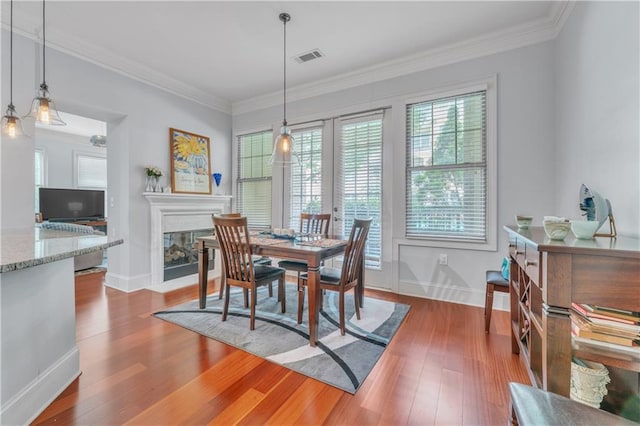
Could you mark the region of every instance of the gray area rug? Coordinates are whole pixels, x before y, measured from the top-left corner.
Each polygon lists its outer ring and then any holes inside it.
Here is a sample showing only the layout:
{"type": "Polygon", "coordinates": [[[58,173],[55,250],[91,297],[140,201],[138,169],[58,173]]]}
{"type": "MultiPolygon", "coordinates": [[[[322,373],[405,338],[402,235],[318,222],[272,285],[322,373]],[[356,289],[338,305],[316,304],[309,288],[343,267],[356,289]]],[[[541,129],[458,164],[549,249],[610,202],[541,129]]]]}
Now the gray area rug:
{"type": "Polygon", "coordinates": [[[198,309],[198,299],[153,314],[157,317],[266,359],[351,393],[355,393],[372,369],[403,321],[409,309],[408,305],[394,303],[372,298],[365,298],[360,321],[356,320],[352,293],[347,295],[345,313],[347,321],[346,335],[341,337],[339,329],[338,296],[337,292],[328,292],[324,296],[323,309],[320,313],[319,330],[319,341],[316,348],[309,346],[307,321],[308,315],[305,308],[302,325],[297,324],[297,291],[295,285],[287,284],[287,313],[282,315],[277,298],[277,286],[274,282],[274,297],[269,297],[266,287],[259,288],[256,312],[256,327],[254,331],[249,331],[249,310],[244,308],[242,293],[239,289],[232,288],[228,320],[222,323],[221,316],[224,301],[217,298],[217,293],[208,297],[206,310],[198,309]]]}

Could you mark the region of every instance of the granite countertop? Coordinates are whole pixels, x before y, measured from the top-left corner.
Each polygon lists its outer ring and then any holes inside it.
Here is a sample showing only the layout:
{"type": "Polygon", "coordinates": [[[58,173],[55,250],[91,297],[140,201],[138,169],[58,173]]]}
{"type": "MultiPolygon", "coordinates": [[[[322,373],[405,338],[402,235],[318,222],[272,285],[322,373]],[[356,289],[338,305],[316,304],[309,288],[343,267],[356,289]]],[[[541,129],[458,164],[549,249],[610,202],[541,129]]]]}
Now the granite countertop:
{"type": "Polygon", "coordinates": [[[118,245],[123,243],[123,239],[115,239],[102,235],[95,235],[79,234],[65,231],[49,230],[35,227],[27,229],[2,230],[0,234],[0,273],[4,273],[49,263],[79,255],[90,253],[118,245]]]}

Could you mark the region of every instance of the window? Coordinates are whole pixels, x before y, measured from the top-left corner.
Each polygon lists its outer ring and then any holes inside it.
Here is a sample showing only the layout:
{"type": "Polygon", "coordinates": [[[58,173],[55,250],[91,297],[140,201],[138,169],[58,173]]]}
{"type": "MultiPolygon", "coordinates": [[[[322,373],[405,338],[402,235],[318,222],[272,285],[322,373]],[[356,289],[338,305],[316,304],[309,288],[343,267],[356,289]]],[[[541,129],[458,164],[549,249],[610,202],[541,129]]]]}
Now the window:
{"type": "Polygon", "coordinates": [[[271,227],[272,189],[272,167],[269,161],[273,145],[273,134],[271,130],[238,136],[238,147],[237,156],[238,160],[237,183],[237,211],[247,217],[248,225],[253,228],[267,228],[271,227]]]}
{"type": "Polygon", "coordinates": [[[76,187],[79,188],[92,188],[107,189],[107,161],[106,157],[87,154],[75,153],[76,187]]]}
{"type": "Polygon", "coordinates": [[[486,243],[489,239],[487,227],[488,206],[487,197],[487,89],[464,94],[407,105],[406,139],[407,157],[406,182],[406,214],[405,231],[408,238],[418,237],[486,243]]]}
{"type": "Polygon", "coordinates": [[[371,217],[373,219],[369,233],[365,250],[365,266],[372,268],[381,268],[381,260],[382,176],[382,164],[383,114],[379,112],[373,115],[369,114],[355,118],[347,118],[339,120],[340,132],[339,146],[337,151],[335,184],[335,188],[337,213],[341,219],[342,230],[337,230],[344,235],[349,235],[354,219],[371,217]]]}
{"type": "Polygon", "coordinates": [[[300,166],[291,168],[290,191],[290,203],[288,223],[290,228],[300,229],[300,213],[322,213],[322,127],[294,131],[292,134],[300,162],[300,166]]]}
{"type": "Polygon", "coordinates": [[[45,172],[44,155],[44,151],[36,148],[35,153],[34,161],[35,179],[35,213],[39,212],[39,188],[45,185],[45,172]]]}

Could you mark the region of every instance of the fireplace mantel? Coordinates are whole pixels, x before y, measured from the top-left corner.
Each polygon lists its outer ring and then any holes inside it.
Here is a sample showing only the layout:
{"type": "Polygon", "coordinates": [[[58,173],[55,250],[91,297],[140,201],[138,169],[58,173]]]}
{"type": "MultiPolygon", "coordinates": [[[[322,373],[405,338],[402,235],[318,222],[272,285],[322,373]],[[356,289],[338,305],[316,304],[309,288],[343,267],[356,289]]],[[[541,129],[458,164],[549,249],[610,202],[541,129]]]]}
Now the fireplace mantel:
{"type": "Polygon", "coordinates": [[[163,233],[168,232],[194,230],[212,228],[211,214],[230,212],[232,196],[226,195],[208,195],[146,192],[142,194],[150,204],[150,246],[151,286],[161,285],[164,281],[164,260],[163,233]]]}

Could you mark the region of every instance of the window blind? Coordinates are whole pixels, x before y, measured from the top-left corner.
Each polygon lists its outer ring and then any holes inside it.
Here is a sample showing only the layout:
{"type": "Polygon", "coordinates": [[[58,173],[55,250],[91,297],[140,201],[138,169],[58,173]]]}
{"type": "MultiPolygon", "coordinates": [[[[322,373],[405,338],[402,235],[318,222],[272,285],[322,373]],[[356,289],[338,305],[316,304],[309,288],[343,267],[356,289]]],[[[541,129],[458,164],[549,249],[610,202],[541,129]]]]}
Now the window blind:
{"type": "Polygon", "coordinates": [[[102,157],[78,154],[76,158],[77,183],[76,184],[78,188],[107,188],[107,158],[102,157]]]}
{"type": "Polygon", "coordinates": [[[367,267],[380,268],[381,262],[382,170],[382,161],[383,113],[381,112],[353,118],[339,119],[340,132],[339,149],[339,161],[336,161],[336,198],[334,202],[336,209],[335,215],[343,220],[336,223],[343,228],[336,231],[348,236],[355,218],[373,218],[365,250],[365,263],[367,267]]]}
{"type": "Polygon", "coordinates": [[[272,223],[271,217],[272,197],[272,167],[269,161],[273,145],[273,134],[271,130],[238,136],[237,167],[237,196],[236,205],[237,211],[247,217],[248,225],[253,228],[269,228],[272,223]]]}
{"type": "Polygon", "coordinates": [[[487,190],[486,133],[486,90],[466,94],[407,105],[406,140],[407,161],[406,176],[406,236],[477,241],[486,241],[487,190]]]}
{"type": "Polygon", "coordinates": [[[288,222],[288,227],[295,229],[300,229],[300,213],[321,213],[322,203],[322,127],[315,127],[302,130],[294,130],[292,134],[300,162],[299,166],[291,167],[290,186],[290,202],[288,222]]]}

